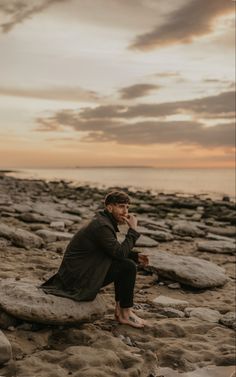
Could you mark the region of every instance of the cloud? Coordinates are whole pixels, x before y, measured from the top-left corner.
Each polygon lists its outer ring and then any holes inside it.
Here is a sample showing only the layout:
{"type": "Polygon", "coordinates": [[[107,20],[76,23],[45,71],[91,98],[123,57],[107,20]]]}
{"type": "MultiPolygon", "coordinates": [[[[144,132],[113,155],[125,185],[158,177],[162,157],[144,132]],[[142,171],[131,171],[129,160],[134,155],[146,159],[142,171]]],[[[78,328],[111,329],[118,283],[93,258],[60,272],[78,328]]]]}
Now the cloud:
{"type": "Polygon", "coordinates": [[[89,90],[84,89],[79,87],[65,87],[61,86],[48,88],[30,88],[10,87],[6,87],[0,86],[0,95],[18,97],[35,98],[39,99],[63,101],[75,101],[73,102],[82,101],[96,101],[100,98],[97,92],[89,90]]]}
{"type": "Polygon", "coordinates": [[[81,141],[90,142],[108,142],[113,141],[120,144],[139,145],[163,144],[176,143],[184,145],[200,145],[204,147],[215,148],[221,146],[234,148],[235,136],[235,132],[234,123],[217,124],[217,118],[231,116],[234,109],[234,99],[233,92],[222,93],[217,96],[206,97],[189,101],[181,101],[154,105],[142,104],[128,107],[115,105],[99,106],[95,108],[84,108],[79,111],[71,110],[61,110],[48,119],[38,117],[37,121],[39,126],[38,130],[54,131],[57,125],[64,127],[69,127],[77,131],[84,132],[84,136],[81,141]],[[188,121],[166,121],[163,117],[181,112],[190,112],[194,114],[203,114],[208,118],[215,119],[215,125],[210,127],[201,122],[196,120],[188,121]],[[142,120],[136,119],[142,116],[142,120]]]}
{"type": "Polygon", "coordinates": [[[174,44],[184,43],[184,44],[192,42],[193,39],[210,33],[214,27],[214,21],[219,17],[228,13],[234,12],[234,2],[230,0],[192,0],[186,2],[182,7],[172,12],[164,23],[155,27],[152,31],[140,35],[135,38],[134,42],[130,45],[129,49],[136,49],[145,51],[154,49],[163,46],[174,44]]]}
{"type": "Polygon", "coordinates": [[[151,91],[159,89],[162,86],[150,84],[136,84],[131,86],[130,86],[120,89],[121,97],[123,99],[134,99],[140,97],[142,97],[149,94],[151,91]]]}
{"type": "Polygon", "coordinates": [[[9,20],[7,22],[0,24],[3,33],[7,33],[16,25],[30,18],[34,15],[43,11],[55,3],[63,2],[66,0],[37,0],[37,2],[30,0],[0,0],[0,12],[8,16],[9,20]]]}
{"type": "Polygon", "coordinates": [[[139,117],[163,117],[176,114],[185,113],[192,113],[210,118],[217,118],[234,117],[235,109],[235,91],[229,91],[228,92],[224,92],[217,95],[183,101],[169,102],[158,104],[139,104],[132,106],[112,105],[100,106],[93,108],[83,108],[80,113],[80,119],[111,119],[123,119],[139,117]]]}

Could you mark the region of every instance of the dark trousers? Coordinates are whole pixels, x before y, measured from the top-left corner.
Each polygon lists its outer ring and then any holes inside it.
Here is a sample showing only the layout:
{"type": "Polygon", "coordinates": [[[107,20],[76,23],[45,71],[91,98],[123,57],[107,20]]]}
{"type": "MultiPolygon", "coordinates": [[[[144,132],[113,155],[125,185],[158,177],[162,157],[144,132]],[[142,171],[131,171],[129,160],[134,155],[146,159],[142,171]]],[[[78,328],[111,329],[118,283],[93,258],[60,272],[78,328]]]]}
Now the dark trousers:
{"type": "Polygon", "coordinates": [[[122,260],[118,260],[114,259],[106,275],[102,286],[106,286],[112,282],[114,282],[115,292],[115,300],[120,303],[120,307],[124,308],[128,308],[133,306],[133,302],[134,288],[136,279],[136,275],[137,271],[136,264],[133,260],[127,258],[122,260]]]}

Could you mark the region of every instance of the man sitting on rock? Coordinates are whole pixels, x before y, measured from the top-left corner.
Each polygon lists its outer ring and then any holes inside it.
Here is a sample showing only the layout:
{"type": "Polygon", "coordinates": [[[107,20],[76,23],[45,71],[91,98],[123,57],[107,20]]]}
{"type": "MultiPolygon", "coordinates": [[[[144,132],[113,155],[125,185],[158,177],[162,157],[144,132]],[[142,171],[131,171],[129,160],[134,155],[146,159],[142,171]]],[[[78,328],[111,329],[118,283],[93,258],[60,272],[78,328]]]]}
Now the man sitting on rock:
{"type": "Polygon", "coordinates": [[[134,289],[136,278],[136,262],[143,266],[147,266],[148,262],[147,256],[132,251],[139,234],[136,229],[137,227],[137,219],[133,214],[128,214],[130,199],[128,195],[121,191],[112,191],[105,198],[105,209],[98,212],[92,220],[75,234],[67,247],[60,267],[57,273],[41,286],[45,292],[56,295],[70,298],[79,301],[93,301],[100,289],[114,281],[116,306],[115,307],[115,317],[118,322],[139,328],[145,326],[145,321],[138,317],[132,310],[133,304],[134,289]],[[119,244],[115,233],[119,231],[118,225],[128,223],[129,228],[123,242],[119,244]]]}

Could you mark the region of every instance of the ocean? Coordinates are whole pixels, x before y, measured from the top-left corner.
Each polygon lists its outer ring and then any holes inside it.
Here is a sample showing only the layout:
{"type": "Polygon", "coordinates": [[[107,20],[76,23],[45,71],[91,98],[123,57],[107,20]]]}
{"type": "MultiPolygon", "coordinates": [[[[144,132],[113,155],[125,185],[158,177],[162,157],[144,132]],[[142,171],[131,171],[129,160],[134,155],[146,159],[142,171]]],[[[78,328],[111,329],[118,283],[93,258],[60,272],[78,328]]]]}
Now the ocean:
{"type": "Polygon", "coordinates": [[[89,168],[45,169],[15,169],[10,175],[20,178],[54,180],[64,180],[72,182],[75,185],[82,185],[87,184],[94,186],[105,188],[112,187],[127,187],[131,189],[148,190],[155,192],[187,194],[205,195],[218,199],[226,195],[235,200],[235,169],[172,169],[141,167],[128,167],[110,168],[89,168]]]}

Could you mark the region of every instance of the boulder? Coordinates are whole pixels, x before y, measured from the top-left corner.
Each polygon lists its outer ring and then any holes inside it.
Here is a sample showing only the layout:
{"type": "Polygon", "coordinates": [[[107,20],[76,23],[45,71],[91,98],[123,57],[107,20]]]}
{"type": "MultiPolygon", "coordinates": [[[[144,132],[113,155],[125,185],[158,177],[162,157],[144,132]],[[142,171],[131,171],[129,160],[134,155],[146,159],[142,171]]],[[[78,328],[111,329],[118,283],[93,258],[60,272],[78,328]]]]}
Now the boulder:
{"type": "Polygon", "coordinates": [[[210,365],[202,368],[198,368],[193,371],[182,373],[179,372],[168,367],[160,367],[157,372],[156,377],[235,377],[235,366],[220,366],[210,365]]]}
{"type": "Polygon", "coordinates": [[[156,307],[165,307],[172,308],[176,309],[181,310],[185,309],[188,305],[189,304],[187,301],[183,300],[176,299],[169,297],[161,295],[160,295],[152,301],[156,307]]]}
{"type": "Polygon", "coordinates": [[[136,242],[136,246],[139,247],[154,247],[158,246],[158,242],[151,238],[147,236],[141,235],[136,242]]]}
{"type": "Polygon", "coordinates": [[[0,281],[0,289],[1,293],[0,298],[0,306],[4,311],[13,316],[27,321],[40,323],[61,325],[70,324],[74,324],[86,321],[89,321],[105,313],[106,307],[105,303],[101,295],[97,295],[96,300],[89,302],[82,302],[74,301],[70,299],[49,294],[45,294],[42,289],[38,288],[39,282],[38,283],[30,281],[16,281],[12,279],[7,279],[0,281]]]}
{"type": "Polygon", "coordinates": [[[204,241],[201,241],[197,243],[197,249],[200,251],[204,251],[214,253],[230,254],[234,254],[236,251],[236,247],[235,243],[227,241],[221,240],[213,241],[215,240],[208,240],[204,241]]]}
{"type": "Polygon", "coordinates": [[[36,234],[42,238],[46,242],[53,242],[61,240],[70,240],[74,234],[66,232],[53,231],[45,229],[41,229],[36,231],[36,234]]]}
{"type": "Polygon", "coordinates": [[[10,343],[7,338],[1,330],[0,331],[0,365],[2,365],[10,360],[12,356],[12,348],[10,343]]]}
{"type": "Polygon", "coordinates": [[[226,326],[235,330],[236,330],[236,313],[234,312],[228,312],[220,318],[220,323],[226,326]]]}
{"type": "Polygon", "coordinates": [[[195,317],[202,320],[214,323],[218,323],[221,317],[221,315],[219,312],[219,311],[207,308],[202,307],[198,307],[196,308],[186,308],[185,310],[185,314],[189,317],[195,317]]]}
{"type": "Polygon", "coordinates": [[[17,228],[12,227],[2,223],[0,225],[0,236],[10,240],[14,245],[28,249],[33,248],[40,248],[42,247],[44,243],[42,238],[30,232],[23,229],[17,228]]]}
{"type": "Polygon", "coordinates": [[[166,242],[171,241],[174,239],[173,235],[169,232],[157,230],[153,230],[146,228],[142,226],[139,226],[137,229],[138,232],[143,235],[147,235],[156,240],[157,241],[166,242]]]}
{"type": "Polygon", "coordinates": [[[26,213],[22,213],[19,217],[21,220],[27,223],[50,223],[50,219],[49,219],[45,216],[37,213],[27,212],[26,213]]]}
{"type": "Polygon", "coordinates": [[[165,252],[160,251],[152,249],[144,252],[149,256],[149,268],[155,271],[160,276],[164,278],[190,286],[198,288],[210,288],[219,286],[223,286],[228,280],[228,278],[225,274],[225,270],[217,265],[213,263],[199,258],[187,256],[176,255],[165,252]]]}
{"type": "Polygon", "coordinates": [[[179,221],[177,224],[173,225],[172,230],[173,233],[182,236],[201,237],[202,237],[205,235],[205,231],[201,229],[193,222],[183,221],[179,221]]]}

